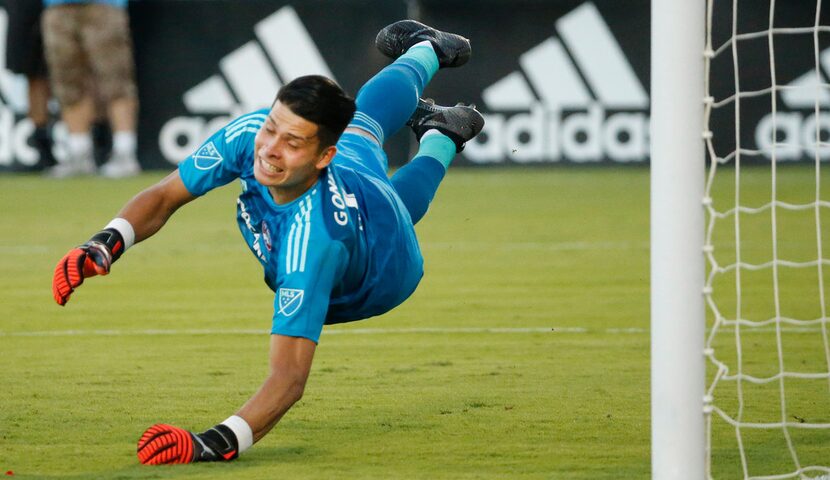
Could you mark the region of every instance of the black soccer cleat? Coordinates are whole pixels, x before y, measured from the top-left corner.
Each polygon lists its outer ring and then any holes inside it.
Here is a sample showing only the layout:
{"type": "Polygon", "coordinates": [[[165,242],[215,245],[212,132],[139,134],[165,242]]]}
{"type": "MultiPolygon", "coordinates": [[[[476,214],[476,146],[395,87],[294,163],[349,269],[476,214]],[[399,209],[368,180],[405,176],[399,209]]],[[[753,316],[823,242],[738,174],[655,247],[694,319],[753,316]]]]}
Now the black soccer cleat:
{"type": "Polygon", "coordinates": [[[380,31],[376,37],[375,44],[379,51],[385,55],[394,59],[402,55],[412,46],[423,41],[430,41],[438,57],[440,67],[459,67],[469,60],[471,53],[470,41],[459,35],[440,31],[416,21],[412,20],[402,20],[387,26],[380,31]]]}
{"type": "Polygon", "coordinates": [[[475,105],[467,105],[460,103],[451,107],[436,105],[432,99],[419,99],[418,105],[407,123],[412,129],[419,141],[426,131],[435,129],[450,138],[455,144],[457,153],[462,151],[466,142],[475,137],[483,128],[485,122],[483,116],[475,109],[475,105]]]}

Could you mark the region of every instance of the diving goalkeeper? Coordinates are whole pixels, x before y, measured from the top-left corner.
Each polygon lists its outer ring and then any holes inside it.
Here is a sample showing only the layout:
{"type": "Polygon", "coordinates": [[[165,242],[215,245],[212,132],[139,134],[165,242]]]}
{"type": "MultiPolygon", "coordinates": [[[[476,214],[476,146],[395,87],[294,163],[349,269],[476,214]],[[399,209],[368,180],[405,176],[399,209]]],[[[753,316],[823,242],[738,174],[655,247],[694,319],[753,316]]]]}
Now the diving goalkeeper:
{"type": "Polygon", "coordinates": [[[57,265],[53,281],[54,299],[62,306],[89,276],[105,275],[126,250],[156,233],[178,208],[213,189],[239,178],[241,185],[236,222],[248,246],[264,268],[266,284],[275,292],[269,357],[270,373],[258,391],[232,417],[199,434],[169,425],[155,424],[145,431],[138,443],[138,459],[145,464],[183,463],[232,460],[269,432],[303,393],[323,325],[362,319],[388,312],[412,294],[423,275],[423,261],[413,226],[425,213],[455,154],[482,129],[484,120],[473,106],[442,107],[420,99],[425,87],[439,68],[461,66],[470,58],[470,41],[458,35],[442,32],[409,19],[390,24],[377,35],[376,46],[395,61],[363,85],[355,101],[331,80],[320,76],[299,77],[281,88],[272,107],[241,116],[214,134],[173,173],[128,201],[116,218],[84,244],[71,250],[57,265]],[[408,123],[421,144],[413,159],[388,179],[384,140],[408,123]]]}

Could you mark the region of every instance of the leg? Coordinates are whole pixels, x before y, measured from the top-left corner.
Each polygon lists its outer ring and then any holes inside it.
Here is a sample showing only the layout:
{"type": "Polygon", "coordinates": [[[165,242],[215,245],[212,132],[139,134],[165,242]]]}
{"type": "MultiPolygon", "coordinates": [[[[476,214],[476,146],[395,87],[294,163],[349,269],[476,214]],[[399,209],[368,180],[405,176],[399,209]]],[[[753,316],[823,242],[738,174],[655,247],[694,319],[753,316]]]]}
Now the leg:
{"type": "Polygon", "coordinates": [[[122,97],[112,100],[109,104],[108,113],[112,130],[116,134],[119,132],[135,132],[136,128],[136,122],[137,102],[134,97],[122,97]]]}
{"type": "Polygon", "coordinates": [[[61,106],[62,116],[71,134],[87,133],[94,113],[94,104],[88,88],[89,76],[88,59],[78,39],[78,32],[82,7],[77,5],[62,5],[47,8],[42,16],[44,49],[54,92],[61,106]]]}
{"type": "Polygon", "coordinates": [[[61,105],[62,117],[69,131],[66,147],[67,154],[63,162],[48,172],[50,176],[61,177],[94,172],[95,166],[92,157],[92,143],[89,130],[94,111],[94,103],[88,89],[89,73],[87,58],[77,38],[83,6],[66,4],[47,8],[42,17],[43,34],[45,51],[54,93],[61,105]]]}
{"type": "Polygon", "coordinates": [[[91,20],[84,30],[85,47],[90,56],[97,89],[102,101],[106,104],[112,135],[112,154],[110,160],[101,167],[100,173],[104,176],[112,178],[126,177],[137,174],[141,170],[136,157],[136,122],[138,105],[131,40],[129,34],[129,20],[126,10],[108,5],[88,5],[91,20]]]}
{"type": "Polygon", "coordinates": [[[447,167],[455,155],[456,145],[446,136],[437,132],[424,136],[417,154],[412,160],[393,174],[390,181],[412,217],[413,224],[417,223],[425,214],[445,174],[447,167]]]}
{"type": "Polygon", "coordinates": [[[8,15],[6,46],[6,68],[15,73],[26,75],[28,83],[28,116],[34,125],[34,131],[31,138],[31,144],[38,152],[39,159],[33,168],[39,170],[56,165],[52,150],[52,142],[49,130],[49,119],[48,103],[51,93],[49,86],[40,25],[43,6],[41,1],[13,1],[5,3],[8,15]]]}
{"type": "MultiPolygon", "coordinates": [[[[396,59],[394,63],[381,71],[361,88],[356,101],[358,110],[345,133],[367,137],[381,147],[387,138],[403,126],[411,116],[425,87],[439,68],[461,66],[469,59],[471,49],[467,39],[458,35],[440,31],[411,20],[403,20],[392,24],[381,30],[375,40],[376,47],[387,56],[396,59]]],[[[383,159],[376,165],[373,160],[367,167],[385,176],[388,165],[383,159]]]]}
{"type": "MultiPolygon", "coordinates": [[[[426,85],[439,68],[461,66],[470,58],[470,45],[468,40],[458,35],[438,31],[412,20],[403,20],[384,28],[376,37],[376,45],[381,52],[397,60],[362,87],[357,99],[358,110],[350,127],[364,132],[382,145],[386,137],[407,123],[412,127],[420,143],[419,151],[413,159],[393,175],[390,182],[410,214],[413,224],[418,222],[425,214],[452,159],[463,147],[464,143],[479,133],[483,126],[483,117],[473,107],[459,104],[454,107],[442,107],[419,99],[426,85]]],[[[387,166],[382,165],[384,173],[387,166]]]]}
{"type": "Polygon", "coordinates": [[[70,135],[89,135],[91,124],[94,117],[94,101],[91,95],[87,94],[78,100],[70,104],[66,104],[62,105],[62,118],[66,125],[70,135]]]}
{"type": "Polygon", "coordinates": [[[46,127],[49,121],[48,102],[51,95],[48,80],[45,76],[28,76],[28,81],[29,117],[37,128],[46,127]]]}
{"type": "Polygon", "coordinates": [[[28,76],[28,87],[29,109],[28,115],[34,124],[35,128],[32,139],[35,148],[38,152],[39,156],[39,161],[37,165],[37,169],[49,168],[56,165],[56,161],[52,152],[53,143],[49,129],[49,119],[48,102],[51,95],[51,91],[47,76],[28,76]]]}
{"type": "Polygon", "coordinates": [[[428,42],[414,46],[401,56],[396,61],[379,72],[362,87],[356,99],[357,111],[349,127],[363,130],[371,134],[378,143],[382,145],[386,139],[402,127],[412,114],[424,89],[438,68],[438,59],[432,47],[428,42]]]}
{"type": "Polygon", "coordinates": [[[136,134],[136,122],[137,102],[134,97],[123,97],[113,100],[109,105],[109,115],[112,134],[112,154],[109,161],[102,166],[101,174],[107,177],[116,178],[131,176],[139,173],[141,169],[136,156],[137,141],[136,134]]]}
{"type": "Polygon", "coordinates": [[[93,155],[96,165],[100,166],[105,164],[109,158],[112,152],[112,142],[113,138],[112,129],[108,117],[108,106],[101,96],[100,89],[93,80],[92,90],[94,91],[95,101],[95,117],[92,124],[91,132],[93,143],[93,155]]]}
{"type": "Polygon", "coordinates": [[[426,212],[446,171],[457,152],[463,150],[465,143],[475,137],[483,128],[484,120],[480,113],[472,106],[461,104],[451,107],[444,107],[436,105],[430,101],[421,100],[409,123],[420,142],[420,148],[414,159],[395,173],[390,180],[410,214],[413,223],[417,223],[426,212]]]}

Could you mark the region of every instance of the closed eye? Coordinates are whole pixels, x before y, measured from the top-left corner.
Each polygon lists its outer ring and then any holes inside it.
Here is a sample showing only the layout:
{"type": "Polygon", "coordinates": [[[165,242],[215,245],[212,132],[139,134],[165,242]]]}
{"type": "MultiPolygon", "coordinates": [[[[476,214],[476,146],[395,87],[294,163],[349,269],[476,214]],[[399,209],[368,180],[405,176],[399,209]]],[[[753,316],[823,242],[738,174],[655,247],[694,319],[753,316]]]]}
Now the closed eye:
{"type": "Polygon", "coordinates": [[[270,117],[267,117],[264,124],[264,129],[269,133],[275,133],[275,129],[273,121],[270,117]]]}

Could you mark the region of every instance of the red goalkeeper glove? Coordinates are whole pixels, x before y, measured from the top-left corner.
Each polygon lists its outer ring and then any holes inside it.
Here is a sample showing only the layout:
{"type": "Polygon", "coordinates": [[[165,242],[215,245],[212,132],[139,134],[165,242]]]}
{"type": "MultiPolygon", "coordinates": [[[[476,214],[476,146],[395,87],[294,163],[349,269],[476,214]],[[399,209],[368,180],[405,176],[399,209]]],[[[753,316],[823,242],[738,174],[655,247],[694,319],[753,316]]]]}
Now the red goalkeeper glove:
{"type": "Polygon", "coordinates": [[[70,296],[78,286],[82,284],[85,278],[97,275],[105,275],[109,273],[112,263],[120,257],[124,250],[124,242],[122,236],[117,230],[110,228],[98,233],[84,244],[71,250],[58,263],[54,272],[52,288],[55,301],[62,306],[66,304],[70,296]]]}
{"type": "Polygon", "coordinates": [[[238,442],[236,436],[228,426],[220,424],[200,434],[196,434],[180,428],[164,424],[156,424],[146,430],[139,440],[137,447],[137,453],[140,463],[149,465],[170,464],[183,464],[195,462],[214,461],[229,461],[238,457],[238,442]]]}

